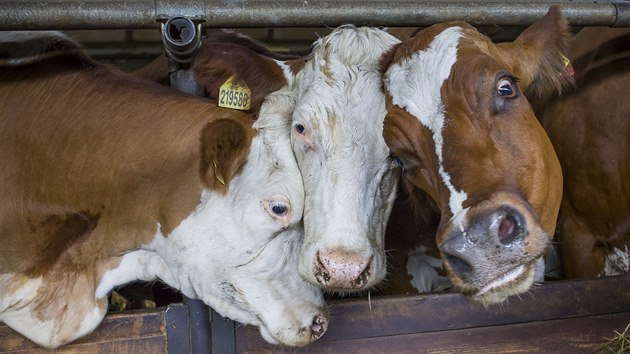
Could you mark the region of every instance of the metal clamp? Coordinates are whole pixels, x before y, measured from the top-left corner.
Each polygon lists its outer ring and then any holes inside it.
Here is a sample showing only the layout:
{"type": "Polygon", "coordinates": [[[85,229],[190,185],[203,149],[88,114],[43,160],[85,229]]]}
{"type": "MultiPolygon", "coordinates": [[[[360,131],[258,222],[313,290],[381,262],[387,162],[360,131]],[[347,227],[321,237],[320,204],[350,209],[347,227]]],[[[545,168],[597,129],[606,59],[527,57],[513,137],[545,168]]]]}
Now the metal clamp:
{"type": "Polygon", "coordinates": [[[201,46],[202,40],[202,32],[201,21],[196,22],[186,17],[173,17],[161,23],[162,40],[164,45],[166,54],[169,60],[182,67],[186,67],[190,65],[194,53],[201,46]]]}

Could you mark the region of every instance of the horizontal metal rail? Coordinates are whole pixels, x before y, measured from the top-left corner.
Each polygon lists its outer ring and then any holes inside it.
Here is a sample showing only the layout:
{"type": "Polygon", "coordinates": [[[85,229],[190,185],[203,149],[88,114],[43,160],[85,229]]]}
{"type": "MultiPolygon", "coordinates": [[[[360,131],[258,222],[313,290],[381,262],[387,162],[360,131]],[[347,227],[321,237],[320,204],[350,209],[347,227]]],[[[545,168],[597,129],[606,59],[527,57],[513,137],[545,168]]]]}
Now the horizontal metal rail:
{"type": "Polygon", "coordinates": [[[159,21],[176,16],[184,16],[203,22],[203,27],[222,28],[317,27],[334,27],[346,23],[380,26],[424,26],[452,20],[461,20],[480,25],[529,25],[544,15],[551,4],[559,4],[570,24],[580,26],[607,26],[630,27],[630,1],[583,1],[579,0],[547,1],[534,0],[522,1],[504,0],[464,1],[378,0],[281,0],[277,1],[257,0],[131,0],[127,1],[105,0],[79,1],[49,0],[0,0],[0,30],[26,30],[119,29],[159,28],[159,21]]]}

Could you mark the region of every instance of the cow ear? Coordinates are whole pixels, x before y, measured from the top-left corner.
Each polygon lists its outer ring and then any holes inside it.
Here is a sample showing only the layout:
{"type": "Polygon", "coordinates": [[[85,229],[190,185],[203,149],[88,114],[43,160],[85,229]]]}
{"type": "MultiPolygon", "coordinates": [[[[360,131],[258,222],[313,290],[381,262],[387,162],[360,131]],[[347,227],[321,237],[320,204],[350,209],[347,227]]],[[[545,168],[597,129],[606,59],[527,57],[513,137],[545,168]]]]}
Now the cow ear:
{"type": "Polygon", "coordinates": [[[550,7],[546,15],[523,31],[514,42],[501,45],[509,51],[508,55],[519,60],[513,60],[516,66],[513,70],[519,79],[526,95],[531,98],[544,96],[554,91],[560,93],[566,86],[574,84],[573,69],[567,54],[568,39],[570,35],[567,22],[561,13],[559,6],[555,5],[550,7]]]}
{"type": "Polygon", "coordinates": [[[200,51],[196,54],[191,68],[194,72],[197,80],[204,88],[208,96],[213,99],[218,99],[220,87],[232,76],[233,81],[245,86],[251,91],[250,104],[250,109],[257,113],[266,96],[288,84],[284,72],[276,60],[240,44],[206,41],[200,51]]]}
{"type": "Polygon", "coordinates": [[[222,193],[226,192],[233,177],[239,173],[247,158],[253,135],[253,131],[250,118],[240,119],[232,119],[222,118],[209,123],[204,127],[201,134],[200,149],[200,176],[203,183],[208,189],[222,193]]]}

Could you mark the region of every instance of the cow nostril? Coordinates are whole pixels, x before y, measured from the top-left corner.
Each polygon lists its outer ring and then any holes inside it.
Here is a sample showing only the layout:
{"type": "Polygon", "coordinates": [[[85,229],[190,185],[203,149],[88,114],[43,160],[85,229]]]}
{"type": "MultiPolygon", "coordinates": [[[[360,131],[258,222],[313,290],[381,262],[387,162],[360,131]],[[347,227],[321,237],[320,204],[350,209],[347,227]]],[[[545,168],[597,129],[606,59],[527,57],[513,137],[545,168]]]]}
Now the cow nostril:
{"type": "Polygon", "coordinates": [[[327,317],[321,314],[317,314],[313,319],[311,326],[311,335],[313,340],[319,339],[327,330],[328,324],[328,322],[327,317]]]}
{"type": "Polygon", "coordinates": [[[444,259],[450,266],[452,273],[457,274],[460,278],[464,278],[466,274],[470,274],[473,270],[470,264],[461,258],[445,253],[444,254],[444,259]]]}
{"type": "Polygon", "coordinates": [[[520,229],[518,221],[512,214],[507,214],[501,221],[497,230],[498,236],[500,243],[504,245],[508,245],[512,243],[520,233],[519,230],[520,229]]]}
{"type": "Polygon", "coordinates": [[[327,272],[326,268],[321,260],[319,252],[317,252],[316,257],[315,277],[318,282],[319,283],[324,286],[331,280],[330,274],[327,272]]]}

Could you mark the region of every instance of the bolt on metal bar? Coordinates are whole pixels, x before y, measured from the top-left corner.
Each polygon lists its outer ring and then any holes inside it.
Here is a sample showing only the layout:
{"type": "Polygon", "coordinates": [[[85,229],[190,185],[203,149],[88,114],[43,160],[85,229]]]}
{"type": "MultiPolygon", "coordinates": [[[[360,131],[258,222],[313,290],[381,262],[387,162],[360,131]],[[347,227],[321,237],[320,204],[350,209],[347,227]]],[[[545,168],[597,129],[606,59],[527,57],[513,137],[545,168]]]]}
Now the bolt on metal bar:
{"type": "Polygon", "coordinates": [[[183,16],[203,22],[203,26],[216,28],[311,27],[334,27],[346,23],[380,26],[424,26],[452,20],[461,20],[480,25],[529,25],[543,16],[551,4],[560,4],[565,16],[572,25],[583,26],[630,26],[630,3],[626,1],[595,1],[573,0],[548,1],[534,0],[519,2],[507,0],[461,1],[448,0],[440,1],[404,0],[400,1],[374,0],[281,0],[277,1],[259,0],[220,1],[212,0],[139,0],[131,1],[103,0],[81,1],[47,0],[2,0],[0,4],[0,30],[42,30],[53,29],[60,30],[83,29],[128,29],[159,28],[159,21],[176,16],[183,16]]]}

